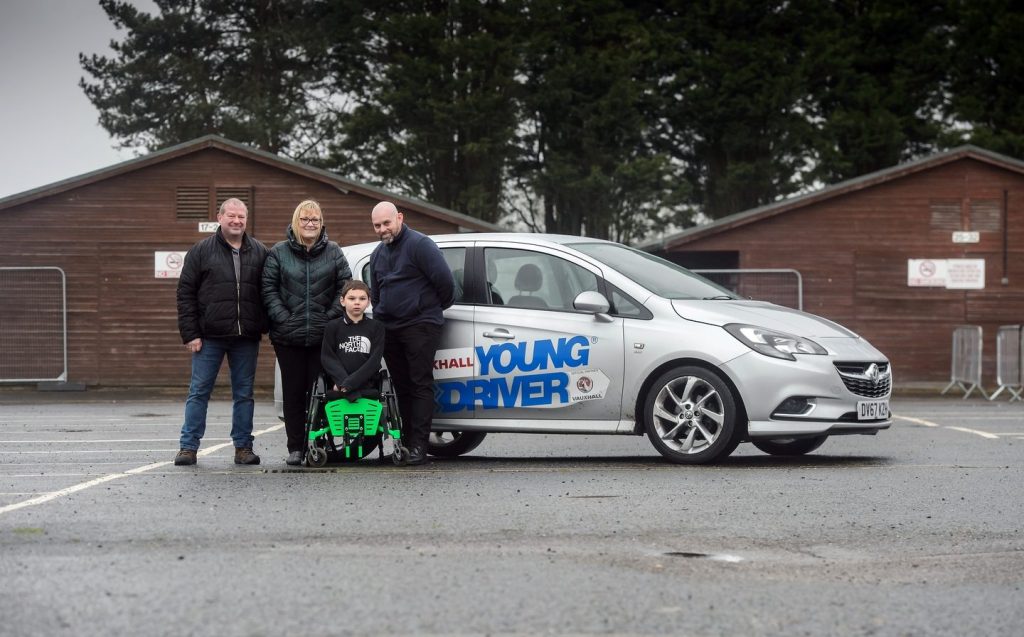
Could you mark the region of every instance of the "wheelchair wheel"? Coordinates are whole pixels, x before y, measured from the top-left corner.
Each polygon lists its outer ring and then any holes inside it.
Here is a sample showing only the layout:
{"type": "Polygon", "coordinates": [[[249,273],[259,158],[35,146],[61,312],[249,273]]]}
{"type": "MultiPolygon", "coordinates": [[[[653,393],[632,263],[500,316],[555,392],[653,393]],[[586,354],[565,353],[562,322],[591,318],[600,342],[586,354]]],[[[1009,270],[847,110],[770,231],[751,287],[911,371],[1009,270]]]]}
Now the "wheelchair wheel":
{"type": "Polygon", "coordinates": [[[408,450],[400,444],[396,444],[392,454],[393,463],[397,466],[403,466],[407,463],[408,457],[408,450]]]}
{"type": "Polygon", "coordinates": [[[307,453],[307,462],[310,466],[321,467],[325,466],[327,462],[327,455],[326,451],[316,446],[312,446],[307,453]]]}

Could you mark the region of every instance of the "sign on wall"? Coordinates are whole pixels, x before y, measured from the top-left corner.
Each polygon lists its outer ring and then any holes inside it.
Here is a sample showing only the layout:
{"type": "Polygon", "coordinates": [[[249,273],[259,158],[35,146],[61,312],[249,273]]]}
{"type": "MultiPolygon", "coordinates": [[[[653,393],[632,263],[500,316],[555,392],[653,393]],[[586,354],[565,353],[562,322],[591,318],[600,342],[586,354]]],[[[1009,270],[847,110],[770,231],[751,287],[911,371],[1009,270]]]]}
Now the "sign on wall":
{"type": "Polygon", "coordinates": [[[186,253],[177,251],[173,252],[159,251],[154,253],[155,257],[154,265],[155,267],[154,273],[156,278],[180,278],[180,275],[186,253]]]}
{"type": "Polygon", "coordinates": [[[946,289],[985,289],[985,263],[983,259],[908,259],[907,286],[912,287],[940,287],[946,289]]]}

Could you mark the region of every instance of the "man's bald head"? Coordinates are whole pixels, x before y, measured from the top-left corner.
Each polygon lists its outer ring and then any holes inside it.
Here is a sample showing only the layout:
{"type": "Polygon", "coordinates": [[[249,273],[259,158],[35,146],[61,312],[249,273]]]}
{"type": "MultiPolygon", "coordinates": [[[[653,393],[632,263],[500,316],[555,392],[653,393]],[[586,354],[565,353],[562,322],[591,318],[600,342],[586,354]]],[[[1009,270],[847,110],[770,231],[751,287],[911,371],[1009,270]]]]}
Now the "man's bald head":
{"type": "Polygon", "coordinates": [[[375,205],[371,212],[371,220],[375,232],[383,243],[389,244],[396,238],[401,231],[404,219],[403,215],[392,202],[383,201],[375,205]]]}

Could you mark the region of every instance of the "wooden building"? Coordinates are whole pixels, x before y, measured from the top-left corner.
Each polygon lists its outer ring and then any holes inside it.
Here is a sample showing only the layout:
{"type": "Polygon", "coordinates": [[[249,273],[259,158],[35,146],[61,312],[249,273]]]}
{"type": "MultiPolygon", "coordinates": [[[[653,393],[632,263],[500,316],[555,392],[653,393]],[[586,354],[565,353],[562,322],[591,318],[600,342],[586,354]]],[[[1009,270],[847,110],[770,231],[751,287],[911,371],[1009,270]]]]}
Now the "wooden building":
{"type": "MultiPolygon", "coordinates": [[[[343,245],[376,240],[369,218],[371,207],[380,200],[394,201],[410,226],[427,234],[500,229],[479,219],[348,180],[328,172],[214,136],[208,136],[87,174],[0,199],[0,267],[57,266],[66,274],[68,380],[89,385],[188,386],[190,358],[181,343],[176,323],[176,278],[156,278],[155,253],[184,251],[208,234],[200,231],[200,222],[215,221],[218,206],[225,198],[238,197],[249,205],[248,231],[269,247],[283,239],[296,204],[309,197],[321,203],[329,237],[343,245]]],[[[272,386],[274,353],[264,338],[256,384],[272,386]]],[[[5,347],[12,351],[20,337],[6,332],[5,347]]],[[[9,298],[0,301],[0,305],[24,301],[9,298]]]]}
{"type": "Polygon", "coordinates": [[[984,335],[983,381],[988,388],[995,385],[996,334],[999,326],[1024,323],[1024,162],[970,146],[964,146],[828,187],[812,193],[740,213],[666,237],[641,247],[692,268],[794,268],[802,274],[805,310],[835,320],[861,334],[892,359],[897,388],[902,384],[948,382],[951,370],[951,335],[956,325],[981,325],[984,335]],[[972,268],[983,261],[982,289],[949,289],[945,287],[922,287],[922,276],[909,267],[929,269],[937,264],[972,268]]]}

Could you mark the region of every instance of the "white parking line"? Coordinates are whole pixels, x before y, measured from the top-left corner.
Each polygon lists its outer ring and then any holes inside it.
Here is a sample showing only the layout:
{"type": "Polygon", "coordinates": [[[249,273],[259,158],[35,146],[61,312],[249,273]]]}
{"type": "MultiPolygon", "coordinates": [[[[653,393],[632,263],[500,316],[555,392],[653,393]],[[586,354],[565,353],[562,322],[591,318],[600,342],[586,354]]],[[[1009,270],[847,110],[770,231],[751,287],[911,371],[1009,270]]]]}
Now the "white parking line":
{"type": "MultiPolygon", "coordinates": [[[[0,444],[78,444],[85,443],[89,444],[102,443],[124,443],[147,442],[178,442],[181,438],[151,439],[74,439],[64,438],[56,440],[52,439],[48,440],[0,440],[0,444]]],[[[231,440],[230,438],[211,438],[205,439],[207,442],[231,440]]]]}
{"type": "Polygon", "coordinates": [[[945,427],[952,430],[960,431],[973,434],[989,439],[998,439],[998,436],[994,434],[982,431],[962,427],[950,426],[945,427]]]}
{"type": "Polygon", "coordinates": [[[49,450],[41,451],[37,450],[25,451],[8,451],[0,452],[0,456],[13,455],[22,455],[39,454],[54,455],[77,454],[101,454],[134,453],[168,453],[178,451],[178,446],[171,449],[132,449],[110,450],[105,449],[91,450],[49,450]]]}
{"type": "Polygon", "coordinates": [[[935,423],[922,419],[909,417],[905,416],[894,416],[895,418],[923,425],[929,427],[938,427],[942,426],[935,423]]]}
{"type": "Polygon", "coordinates": [[[940,427],[948,429],[977,435],[987,439],[998,439],[999,435],[974,429],[955,426],[945,426],[922,419],[903,416],[894,416],[895,418],[923,425],[929,427],[940,427]]]}
{"type": "MultiPolygon", "coordinates": [[[[114,480],[134,475],[172,464],[173,461],[162,461],[118,473],[114,473],[74,485],[70,487],[49,493],[17,503],[0,507],[0,515],[23,508],[41,504],[114,480]]],[[[233,444],[229,442],[214,446],[199,452],[198,456],[207,456],[233,444]]],[[[253,436],[258,436],[284,428],[284,424],[279,424],[253,433],[253,436]]]]}

